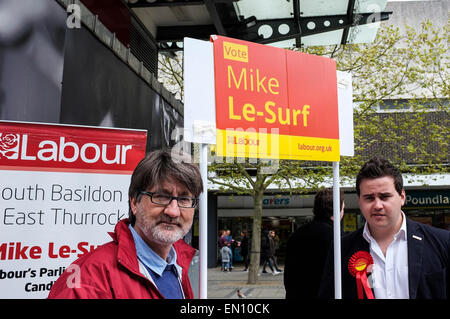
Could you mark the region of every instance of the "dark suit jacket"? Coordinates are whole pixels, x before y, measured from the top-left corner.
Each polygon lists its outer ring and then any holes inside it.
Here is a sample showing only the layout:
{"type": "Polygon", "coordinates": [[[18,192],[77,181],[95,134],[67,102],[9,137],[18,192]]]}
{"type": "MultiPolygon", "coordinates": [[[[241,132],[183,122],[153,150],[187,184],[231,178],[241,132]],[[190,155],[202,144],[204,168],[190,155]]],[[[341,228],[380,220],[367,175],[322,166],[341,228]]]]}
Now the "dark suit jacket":
{"type": "Polygon", "coordinates": [[[312,299],[317,298],[325,263],[327,259],[328,250],[333,238],[333,226],[332,221],[328,218],[324,219],[315,217],[313,221],[297,229],[290,237],[288,241],[286,255],[284,271],[284,282],[286,293],[286,299],[312,299]]]}
{"type": "MultiPolygon", "coordinates": [[[[450,253],[450,232],[413,221],[407,218],[406,224],[407,230],[409,292],[410,299],[447,299],[450,295],[450,267],[449,263],[450,253]]],[[[348,261],[354,253],[360,250],[370,251],[369,243],[363,238],[363,228],[362,228],[343,237],[341,243],[342,261],[342,299],[357,299],[357,292],[356,279],[348,272],[348,261]]],[[[334,272],[333,249],[331,247],[320,289],[319,298],[330,299],[334,298],[334,272]]]]}

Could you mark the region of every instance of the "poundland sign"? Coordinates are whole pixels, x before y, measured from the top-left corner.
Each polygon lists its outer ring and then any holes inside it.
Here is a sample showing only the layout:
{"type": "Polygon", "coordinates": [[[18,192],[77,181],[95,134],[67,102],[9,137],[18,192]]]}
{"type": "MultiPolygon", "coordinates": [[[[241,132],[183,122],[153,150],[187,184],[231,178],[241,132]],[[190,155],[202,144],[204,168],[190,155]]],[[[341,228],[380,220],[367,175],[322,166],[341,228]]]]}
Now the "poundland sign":
{"type": "Polygon", "coordinates": [[[443,207],[450,207],[450,190],[434,190],[430,191],[407,191],[406,194],[405,208],[412,207],[436,207],[434,208],[443,207]]]}

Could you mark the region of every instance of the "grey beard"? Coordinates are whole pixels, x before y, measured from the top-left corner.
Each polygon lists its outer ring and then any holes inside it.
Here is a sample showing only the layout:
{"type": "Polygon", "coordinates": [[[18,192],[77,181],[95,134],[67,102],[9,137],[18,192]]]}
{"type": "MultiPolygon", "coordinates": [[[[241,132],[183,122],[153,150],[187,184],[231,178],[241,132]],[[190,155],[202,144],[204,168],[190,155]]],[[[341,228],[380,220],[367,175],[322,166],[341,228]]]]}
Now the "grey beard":
{"type": "Polygon", "coordinates": [[[158,224],[158,225],[150,230],[151,234],[151,238],[152,236],[156,241],[167,244],[172,244],[182,238],[185,234],[184,230],[178,226],[172,225],[174,226],[170,226],[171,229],[166,229],[169,228],[161,224],[158,224]]]}

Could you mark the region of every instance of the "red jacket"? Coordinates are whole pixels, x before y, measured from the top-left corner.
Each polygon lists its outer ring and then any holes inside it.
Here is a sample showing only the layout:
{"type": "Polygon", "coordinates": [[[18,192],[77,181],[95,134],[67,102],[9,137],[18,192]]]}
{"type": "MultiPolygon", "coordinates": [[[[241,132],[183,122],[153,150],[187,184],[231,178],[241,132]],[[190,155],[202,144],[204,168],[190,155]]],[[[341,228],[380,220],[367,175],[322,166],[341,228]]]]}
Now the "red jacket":
{"type": "MultiPolygon", "coordinates": [[[[58,279],[54,284],[47,298],[54,299],[109,299],[163,299],[164,297],[150,280],[140,273],[136,250],[132,235],[128,227],[129,223],[128,218],[117,222],[114,233],[109,233],[114,240],[99,247],[92,252],[84,255],[73,263],[79,267],[70,266],[58,279]]],[[[182,267],[182,286],[186,299],[193,299],[193,293],[188,276],[188,269],[196,250],[181,240],[173,244],[177,254],[177,264],[182,267]]]]}

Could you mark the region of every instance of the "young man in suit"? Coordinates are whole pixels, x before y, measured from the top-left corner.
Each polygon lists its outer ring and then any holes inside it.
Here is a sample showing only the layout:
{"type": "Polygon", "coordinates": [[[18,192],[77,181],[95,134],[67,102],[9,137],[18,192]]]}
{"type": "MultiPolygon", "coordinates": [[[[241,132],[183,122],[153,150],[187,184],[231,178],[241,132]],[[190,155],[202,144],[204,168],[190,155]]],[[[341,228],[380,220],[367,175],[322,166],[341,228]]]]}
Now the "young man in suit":
{"type": "MultiPolygon", "coordinates": [[[[356,299],[362,296],[367,297],[367,291],[362,294],[363,288],[358,294],[357,278],[350,273],[348,265],[353,255],[358,252],[369,252],[373,260],[373,265],[368,265],[365,275],[370,277],[366,285],[375,299],[448,299],[450,292],[450,271],[449,267],[450,251],[450,232],[412,221],[406,217],[402,210],[406,197],[401,172],[386,160],[379,158],[373,158],[362,166],[356,180],[356,190],[361,211],[366,220],[364,227],[343,237],[341,245],[342,249],[342,299],[356,299]]],[[[334,298],[333,253],[331,249],[319,294],[321,298],[334,298]]]]}

